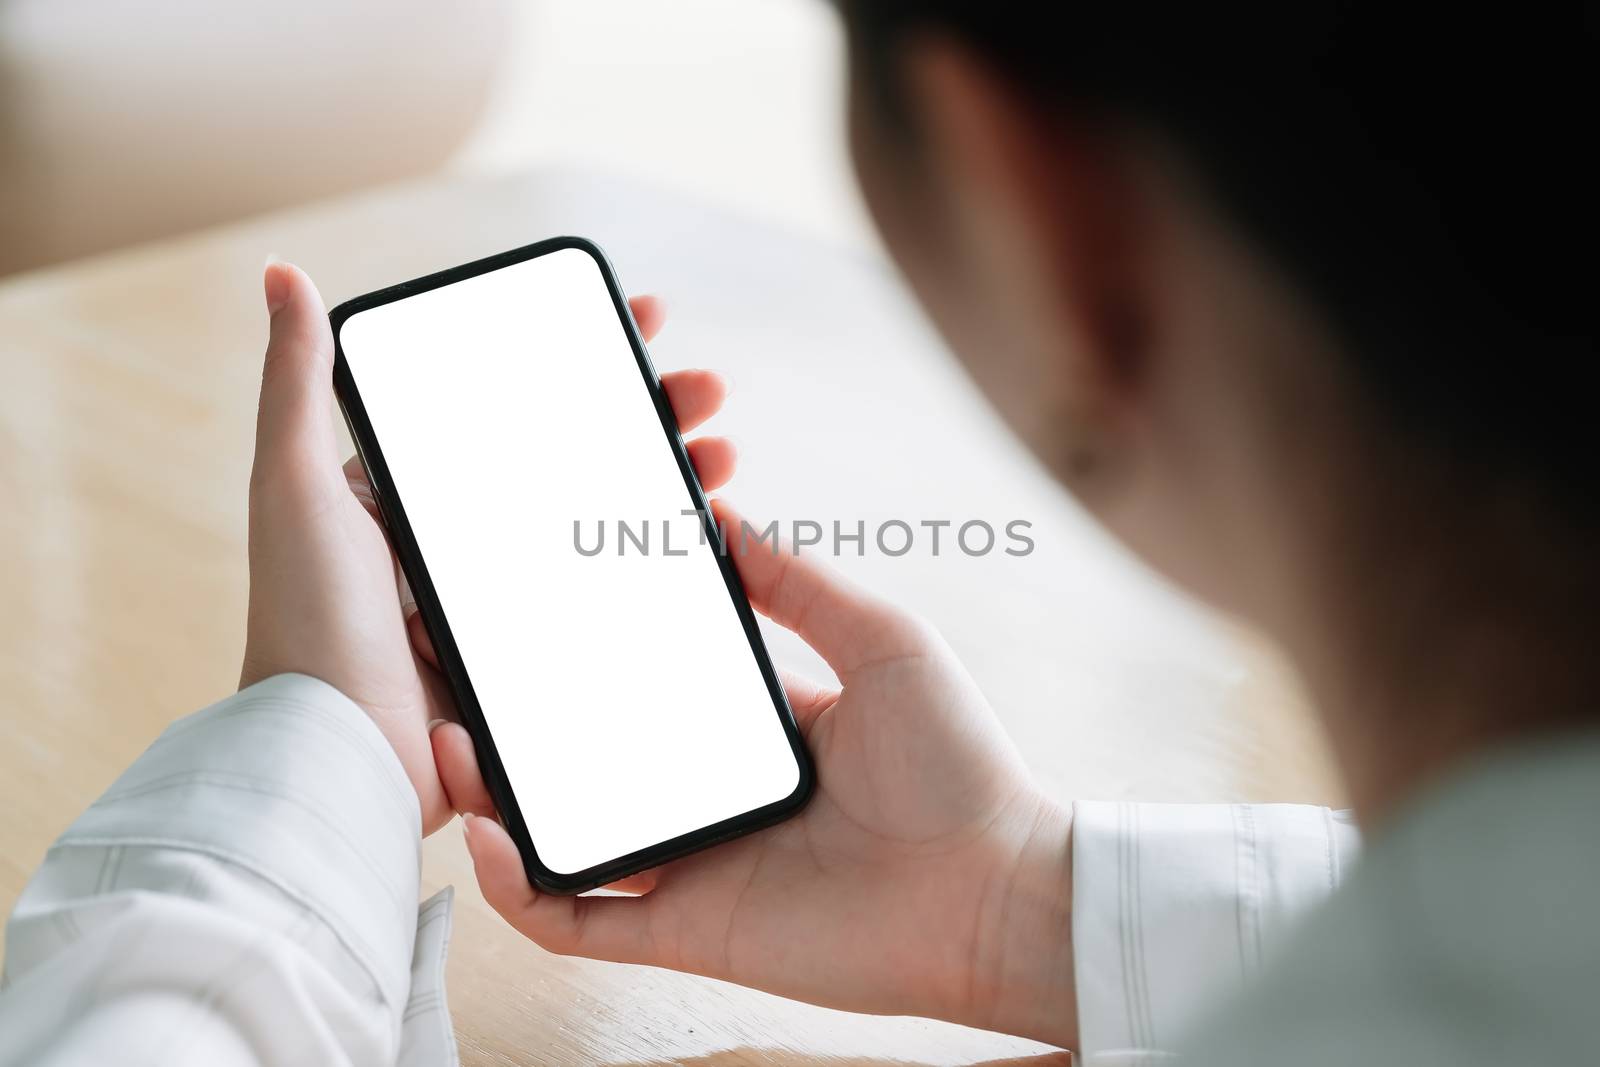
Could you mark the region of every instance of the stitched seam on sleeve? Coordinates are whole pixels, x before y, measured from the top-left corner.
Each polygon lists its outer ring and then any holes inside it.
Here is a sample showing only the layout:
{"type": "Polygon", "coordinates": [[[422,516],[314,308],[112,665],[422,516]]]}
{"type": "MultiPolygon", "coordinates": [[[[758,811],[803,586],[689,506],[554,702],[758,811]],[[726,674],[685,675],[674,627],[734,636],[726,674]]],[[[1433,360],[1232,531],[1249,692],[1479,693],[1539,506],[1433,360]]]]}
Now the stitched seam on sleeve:
{"type": "MultiPolygon", "coordinates": [[[[420,942],[422,930],[436,922],[445,927],[437,940],[432,961],[435,986],[428,999],[438,1008],[434,1013],[442,1048],[446,1051],[446,1067],[459,1067],[459,1053],[448,1005],[448,992],[444,981],[448,950],[453,924],[453,896],[446,891],[445,895],[433,897],[419,914],[425,916],[419,924],[418,937],[420,942]]],[[[408,1003],[404,1018],[407,1022],[412,1018],[414,1002],[408,1003]]]]}
{"type": "Polygon", "coordinates": [[[1121,955],[1125,1013],[1130,1045],[1139,1045],[1140,1038],[1135,1009],[1135,998],[1132,982],[1132,959],[1129,938],[1130,909],[1128,905],[1129,859],[1129,835],[1127,831],[1127,802],[1119,802],[1117,806],[1118,890],[1118,924],[1121,955]]]}
{"type": "Polygon", "coordinates": [[[1240,937],[1241,964],[1245,979],[1260,972],[1262,961],[1262,946],[1259,843],[1253,806],[1247,804],[1233,805],[1237,820],[1235,826],[1236,844],[1238,920],[1240,937]]]}
{"type": "MultiPolygon", "coordinates": [[[[293,714],[312,721],[338,736],[357,750],[361,758],[376,771],[402,803],[409,803],[412,793],[410,784],[397,764],[383,759],[374,750],[373,742],[339,716],[329,713],[328,709],[286,697],[270,695],[251,696],[210,714],[204,712],[169,726],[150,746],[150,751],[169,745],[184,736],[253,711],[274,711],[293,714]]],[[[340,695],[340,699],[348,702],[349,698],[340,695]]]]}
{"type": "Polygon", "coordinates": [[[1234,804],[1229,806],[1233,833],[1235,877],[1235,887],[1234,896],[1235,902],[1236,936],[1239,954],[1240,979],[1242,984],[1248,977],[1248,969],[1245,932],[1245,904],[1243,888],[1242,854],[1243,848],[1240,827],[1240,804],[1234,804]]]}
{"type": "Polygon", "coordinates": [[[1152,1049],[1159,1046],[1153,1027],[1153,1015],[1149,995],[1147,962],[1144,948],[1142,900],[1142,851],[1140,809],[1135,805],[1131,810],[1133,862],[1134,916],[1135,922],[1134,935],[1137,970],[1137,981],[1142,1011],[1142,1022],[1144,1033],[1143,1047],[1152,1049]]]}
{"type": "Polygon", "coordinates": [[[1331,809],[1324,807],[1322,811],[1326,840],[1329,889],[1332,891],[1337,889],[1341,881],[1341,875],[1335,838],[1335,833],[1331,809]]]}
{"type": "MultiPolygon", "coordinates": [[[[359,859],[380,884],[401,915],[407,914],[412,908],[397,893],[384,868],[333,820],[289,791],[281,788],[277,781],[229,772],[211,771],[185,771],[162,777],[133,788],[107,793],[90,807],[103,810],[116,802],[195,785],[201,785],[270,797],[291,805],[331,832],[345,847],[349,854],[359,859]]],[[[63,837],[63,842],[75,836],[70,829],[63,837]]]]}
{"type": "Polygon", "coordinates": [[[92,891],[95,896],[104,892],[107,874],[112,858],[121,846],[114,846],[109,848],[102,854],[100,863],[92,891]]]}
{"type": "Polygon", "coordinates": [[[385,987],[372,960],[377,954],[367,945],[328,917],[333,910],[286,883],[266,868],[259,866],[247,857],[213,846],[198,846],[191,842],[150,836],[103,838],[85,837],[58,840],[49,851],[53,853],[64,848],[126,846],[156,849],[165,849],[204,856],[248,872],[280,892],[292,902],[310,911],[333,936],[368,977],[376,996],[388,1004],[385,987]]]}
{"type": "Polygon", "coordinates": [[[1257,973],[1261,971],[1263,956],[1261,870],[1261,858],[1259,836],[1256,823],[1254,807],[1246,804],[1245,809],[1250,858],[1251,892],[1250,898],[1254,955],[1254,960],[1257,973]]]}

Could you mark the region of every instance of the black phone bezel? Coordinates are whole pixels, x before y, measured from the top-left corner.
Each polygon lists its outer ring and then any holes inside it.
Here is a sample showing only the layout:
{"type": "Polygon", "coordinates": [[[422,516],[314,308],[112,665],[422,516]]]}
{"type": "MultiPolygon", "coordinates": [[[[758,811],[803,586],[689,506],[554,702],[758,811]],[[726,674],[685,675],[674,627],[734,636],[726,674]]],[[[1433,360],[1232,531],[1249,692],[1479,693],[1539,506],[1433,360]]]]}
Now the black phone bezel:
{"type": "Polygon", "coordinates": [[[732,557],[727,553],[667,399],[612,266],[597,244],[579,236],[558,236],[362,295],[337,305],[329,314],[334,340],[334,389],[387,530],[467,729],[472,736],[483,777],[504,824],[518,846],[530,881],[542,891],[560,894],[579,893],[664,864],[717,843],[773,825],[802,810],[815,789],[814,766],[768,652],[732,557]],[[581,250],[593,259],[612,299],[639,368],[722,573],[796,760],[799,782],[792,793],[781,800],[569,875],[548,869],[539,858],[419,548],[343,351],[340,328],[355,314],[558,251],[581,250]]]}

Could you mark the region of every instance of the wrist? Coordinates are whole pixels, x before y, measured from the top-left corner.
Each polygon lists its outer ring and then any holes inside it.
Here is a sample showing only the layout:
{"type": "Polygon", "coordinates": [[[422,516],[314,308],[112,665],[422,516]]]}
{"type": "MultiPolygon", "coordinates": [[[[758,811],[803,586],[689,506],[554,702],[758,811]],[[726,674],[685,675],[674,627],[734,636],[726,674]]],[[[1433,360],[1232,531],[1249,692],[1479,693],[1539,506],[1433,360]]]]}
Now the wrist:
{"type": "Polygon", "coordinates": [[[1077,1017],[1071,917],[1072,907],[1071,810],[1031,791],[999,828],[991,886],[985,893],[971,971],[972,1025],[1070,1048],[1077,1043],[1077,1017]]]}

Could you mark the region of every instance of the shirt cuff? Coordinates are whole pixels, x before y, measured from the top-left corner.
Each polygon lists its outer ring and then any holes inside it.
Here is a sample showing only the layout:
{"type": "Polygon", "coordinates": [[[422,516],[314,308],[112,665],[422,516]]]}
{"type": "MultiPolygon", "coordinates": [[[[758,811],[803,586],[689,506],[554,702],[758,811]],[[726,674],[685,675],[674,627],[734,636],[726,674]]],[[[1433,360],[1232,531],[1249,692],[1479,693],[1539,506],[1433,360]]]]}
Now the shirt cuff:
{"type": "Polygon", "coordinates": [[[334,687],[308,676],[288,674],[272,677],[173,724],[60,839],[57,847],[103,845],[168,847],[206,854],[250,870],[324,921],[396,1016],[407,1002],[417,925],[420,872],[420,811],[415,792],[387,741],[363,711],[334,687]]]}
{"type": "Polygon", "coordinates": [[[1073,934],[1082,1063],[1098,1067],[1145,1062],[1177,1047],[1176,1040],[1202,1011],[1255,977],[1299,918],[1338,888],[1359,847],[1359,834],[1347,814],[1305,805],[1204,805],[1080,802],[1075,805],[1073,828],[1073,934]]]}

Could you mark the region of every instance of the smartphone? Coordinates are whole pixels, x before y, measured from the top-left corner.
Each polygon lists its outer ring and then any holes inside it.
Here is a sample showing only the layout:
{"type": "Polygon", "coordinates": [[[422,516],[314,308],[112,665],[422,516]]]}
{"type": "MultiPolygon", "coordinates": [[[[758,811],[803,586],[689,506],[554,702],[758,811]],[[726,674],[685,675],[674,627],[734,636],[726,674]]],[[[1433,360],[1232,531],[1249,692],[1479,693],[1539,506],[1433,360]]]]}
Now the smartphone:
{"type": "Polygon", "coordinates": [[[361,296],[332,310],[336,392],[400,563],[476,749],[486,784],[537,888],[554,893],[580,893],[782,820],[803,808],[813,789],[814,770],[736,571],[705,499],[666,397],[614,272],[598,245],[578,237],[559,237],[361,296]]]}

